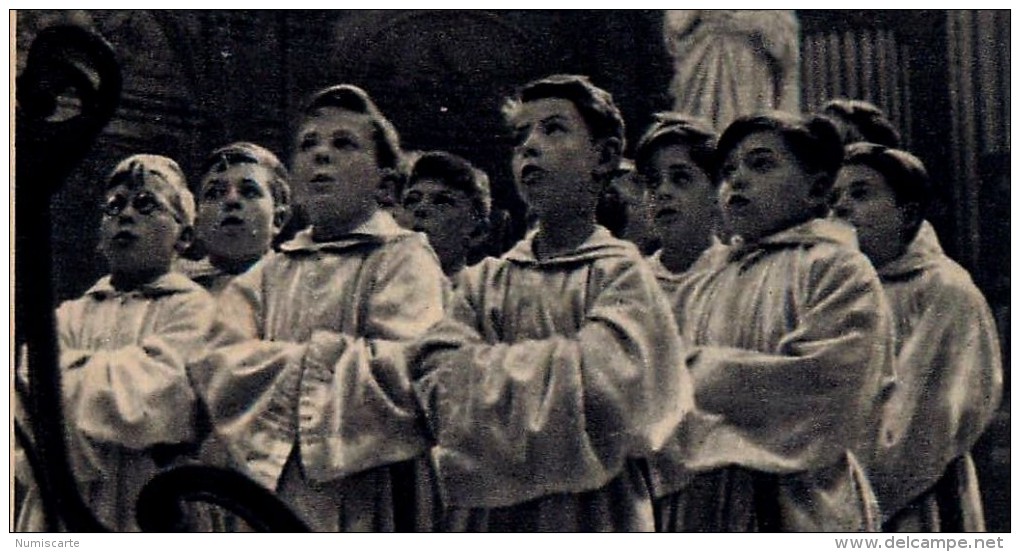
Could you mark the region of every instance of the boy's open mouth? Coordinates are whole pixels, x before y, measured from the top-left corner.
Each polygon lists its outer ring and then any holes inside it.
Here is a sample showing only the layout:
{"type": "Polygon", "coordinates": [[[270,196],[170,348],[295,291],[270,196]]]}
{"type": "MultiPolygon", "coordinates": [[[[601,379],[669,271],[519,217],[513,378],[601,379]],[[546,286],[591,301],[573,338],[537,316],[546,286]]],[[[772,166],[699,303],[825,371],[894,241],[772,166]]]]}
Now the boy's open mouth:
{"type": "Polygon", "coordinates": [[[244,221],[242,218],[235,216],[229,216],[222,219],[220,225],[221,227],[225,227],[240,226],[244,225],[244,221]]]}
{"type": "Polygon", "coordinates": [[[538,180],[545,172],[544,170],[539,167],[532,165],[527,165],[521,169],[520,178],[521,182],[525,184],[531,184],[538,180]]]}
{"type": "Polygon", "coordinates": [[[751,203],[750,199],[740,195],[731,195],[726,201],[726,205],[728,208],[739,209],[749,206],[751,203]]]}
{"type": "Polygon", "coordinates": [[[681,212],[677,209],[672,207],[666,207],[659,210],[655,213],[655,219],[659,219],[663,218],[672,217],[677,215],[681,212]]]}
{"type": "Polygon", "coordinates": [[[329,174],[322,173],[318,173],[313,176],[310,180],[311,183],[332,183],[337,180],[329,174]]]}
{"type": "Polygon", "coordinates": [[[112,243],[118,246],[126,246],[131,244],[138,240],[138,236],[129,231],[124,230],[116,233],[111,239],[112,243]]]}

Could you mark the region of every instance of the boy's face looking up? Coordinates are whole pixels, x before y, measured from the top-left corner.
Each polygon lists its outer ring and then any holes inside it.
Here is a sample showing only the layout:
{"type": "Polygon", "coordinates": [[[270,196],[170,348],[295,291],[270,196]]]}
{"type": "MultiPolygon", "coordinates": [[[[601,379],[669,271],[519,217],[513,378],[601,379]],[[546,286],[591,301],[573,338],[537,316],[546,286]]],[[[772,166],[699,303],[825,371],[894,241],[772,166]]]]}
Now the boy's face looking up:
{"type": "Polygon", "coordinates": [[[669,144],[655,150],[649,158],[648,165],[644,167],[642,176],[648,187],[652,199],[653,223],[659,238],[665,243],[674,243],[685,240],[690,241],[700,238],[699,243],[709,237],[717,225],[717,191],[710,177],[693,159],[689,147],[681,144],[669,144]]]}
{"type": "Polygon", "coordinates": [[[241,263],[256,260],[269,250],[273,238],[279,231],[283,222],[283,213],[277,214],[270,186],[273,176],[270,170],[260,164],[243,162],[227,165],[223,163],[217,164],[205,175],[200,186],[196,229],[198,238],[204,245],[214,263],[218,260],[230,263],[241,263]]]}
{"type": "Polygon", "coordinates": [[[100,250],[108,261],[111,273],[115,279],[140,282],[149,281],[168,272],[172,259],[190,243],[190,231],[184,232],[186,227],[175,218],[171,209],[148,181],[161,176],[146,172],[143,181],[136,180],[124,173],[125,178],[108,189],[102,208],[103,215],[100,227],[100,250]]]}
{"type": "Polygon", "coordinates": [[[426,234],[444,269],[454,270],[464,264],[470,248],[472,236],[478,227],[478,223],[471,200],[464,191],[452,188],[439,180],[431,178],[424,178],[410,184],[404,195],[403,207],[406,214],[410,219],[411,229],[426,234]]]}
{"type": "Polygon", "coordinates": [[[740,236],[748,243],[753,243],[766,236],[804,222],[815,216],[822,199],[811,192],[819,175],[809,173],[791,151],[781,136],[774,132],[762,131],[750,134],[729,151],[722,167],[719,200],[723,216],[730,232],[740,236]]]}
{"type": "Polygon", "coordinates": [[[909,225],[905,211],[898,206],[895,195],[882,173],[867,165],[853,164],[843,166],[839,172],[830,197],[834,214],[856,227],[860,250],[878,267],[899,256],[909,239],[907,233],[909,225]]]}
{"type": "Polygon", "coordinates": [[[378,165],[374,128],[369,116],[337,108],[322,108],[306,119],[298,131],[293,162],[293,187],[295,202],[302,206],[314,228],[315,235],[326,239],[347,233],[370,216],[377,208],[375,193],[384,173],[378,165]]]}
{"type": "Polygon", "coordinates": [[[599,189],[593,180],[593,172],[600,164],[602,144],[593,143],[589,128],[572,101],[560,98],[543,98],[521,104],[510,120],[515,136],[515,145],[512,164],[514,175],[526,199],[540,219],[555,219],[563,215],[571,216],[580,206],[593,210],[599,189]]]}

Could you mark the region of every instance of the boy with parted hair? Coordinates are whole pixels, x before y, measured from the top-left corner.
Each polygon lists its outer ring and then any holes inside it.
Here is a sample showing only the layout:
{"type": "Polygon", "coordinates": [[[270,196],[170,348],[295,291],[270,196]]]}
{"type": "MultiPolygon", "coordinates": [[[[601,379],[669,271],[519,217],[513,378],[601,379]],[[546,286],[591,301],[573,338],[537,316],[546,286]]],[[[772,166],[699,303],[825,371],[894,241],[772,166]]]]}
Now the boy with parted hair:
{"type": "Polygon", "coordinates": [[[417,337],[441,318],[448,285],[424,236],[401,228],[377,203],[380,180],[396,167],[400,154],[398,137],[393,127],[362,89],[344,84],[319,91],[303,109],[292,162],[294,198],[312,224],[229,284],[218,300],[225,329],[213,339],[211,355],[195,369],[193,377],[208,407],[216,436],[227,444],[233,464],[278,495],[316,531],[382,531],[412,528],[396,496],[408,491],[396,465],[420,456],[428,446],[402,352],[402,342],[417,337]]]}
{"type": "Polygon", "coordinates": [[[283,228],[290,215],[291,194],[288,182],[288,171],[272,152],[256,144],[245,142],[236,142],[212,151],[202,166],[202,177],[198,187],[197,202],[196,240],[205,256],[197,261],[182,260],[178,268],[212,293],[217,294],[223,290],[232,278],[244,272],[270,250],[273,240],[283,228]]]}
{"type": "Polygon", "coordinates": [[[651,498],[641,462],[671,435],[691,403],[691,386],[682,367],[681,343],[666,300],[634,244],[617,239],[595,223],[596,202],[607,174],[616,168],[623,145],[623,121],[609,94],[581,76],[557,75],[525,85],[504,111],[516,138],[512,169],[539,221],[537,228],[500,259],[488,258],[464,271],[448,316],[413,347],[413,360],[422,378],[415,385],[436,442],[432,455],[444,504],[446,529],[504,531],[653,530],[651,498]]]}

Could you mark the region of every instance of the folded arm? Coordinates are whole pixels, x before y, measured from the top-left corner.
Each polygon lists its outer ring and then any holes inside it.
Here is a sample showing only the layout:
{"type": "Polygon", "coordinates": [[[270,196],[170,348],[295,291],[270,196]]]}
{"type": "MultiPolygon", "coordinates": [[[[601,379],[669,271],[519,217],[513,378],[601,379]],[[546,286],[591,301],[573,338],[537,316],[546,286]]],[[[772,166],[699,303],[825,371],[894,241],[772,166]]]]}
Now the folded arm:
{"type": "Polygon", "coordinates": [[[874,420],[882,376],[889,371],[892,358],[888,313],[880,285],[873,273],[850,261],[820,266],[805,284],[806,296],[795,325],[772,352],[724,347],[701,347],[689,357],[689,366],[695,382],[697,406],[712,415],[710,423],[694,432],[692,468],[709,469],[734,464],[773,473],[787,473],[816,469],[834,464],[849,450],[864,446],[874,420]]]}
{"type": "Polygon", "coordinates": [[[974,289],[944,288],[929,299],[927,307],[914,325],[912,334],[904,341],[897,359],[897,373],[902,376],[886,405],[881,432],[876,486],[891,508],[896,508],[937,481],[952,461],[967,454],[991,421],[1002,395],[1002,368],[996,328],[986,303],[974,289]]]}
{"type": "MultiPolygon", "coordinates": [[[[626,458],[646,455],[661,447],[691,404],[691,388],[682,360],[679,338],[670,311],[649,271],[635,265],[626,265],[608,274],[588,292],[595,293],[579,330],[574,334],[510,343],[493,342],[494,331],[478,332],[476,328],[498,321],[481,319],[484,282],[468,286],[449,317],[416,347],[418,359],[426,375],[416,386],[438,441],[437,462],[449,499],[464,506],[488,507],[511,504],[556,492],[577,492],[598,488],[618,474],[626,458]]],[[[519,324],[538,323],[534,321],[505,321],[519,324]]]]}
{"type": "Polygon", "coordinates": [[[91,439],[118,444],[129,448],[142,449],[158,444],[186,442],[194,437],[195,396],[189,383],[186,370],[187,363],[203,349],[214,306],[206,295],[182,294],[165,300],[174,302],[152,332],[136,344],[109,350],[90,350],[82,348],[74,340],[68,327],[72,322],[66,309],[60,317],[61,362],[65,405],[69,422],[91,439]]]}

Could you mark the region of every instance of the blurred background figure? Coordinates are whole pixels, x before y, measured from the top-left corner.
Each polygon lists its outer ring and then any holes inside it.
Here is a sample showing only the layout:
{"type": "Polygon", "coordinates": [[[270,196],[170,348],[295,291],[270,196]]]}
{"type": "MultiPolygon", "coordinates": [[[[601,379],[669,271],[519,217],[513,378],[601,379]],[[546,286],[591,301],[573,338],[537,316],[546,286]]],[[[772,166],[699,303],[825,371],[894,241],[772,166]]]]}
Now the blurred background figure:
{"type": "Polygon", "coordinates": [[[831,100],[823,106],[820,113],[830,118],[836,125],[841,134],[844,144],[848,145],[857,142],[868,142],[882,145],[892,148],[900,147],[900,135],[886,113],[868,101],[841,98],[831,100]]]}

